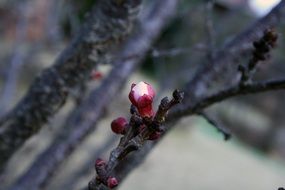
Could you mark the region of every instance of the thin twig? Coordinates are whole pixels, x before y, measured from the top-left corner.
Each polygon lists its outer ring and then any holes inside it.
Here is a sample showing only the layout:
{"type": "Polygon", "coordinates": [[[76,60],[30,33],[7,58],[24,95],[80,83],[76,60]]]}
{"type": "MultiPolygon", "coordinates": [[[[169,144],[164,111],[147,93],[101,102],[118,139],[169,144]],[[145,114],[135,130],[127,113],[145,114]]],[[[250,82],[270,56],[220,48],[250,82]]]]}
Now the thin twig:
{"type": "Polygon", "coordinates": [[[284,78],[282,79],[277,79],[268,81],[256,82],[250,84],[246,84],[241,86],[237,84],[224,90],[220,91],[215,94],[207,96],[203,98],[202,98],[195,103],[190,106],[184,106],[184,108],[181,107],[177,109],[172,113],[171,112],[169,116],[170,120],[174,120],[183,116],[190,115],[194,113],[198,113],[202,110],[212,105],[233,97],[243,95],[254,94],[271,91],[276,90],[284,90],[285,88],[285,80],[284,78]]]}
{"type": "Polygon", "coordinates": [[[204,112],[201,112],[197,114],[201,116],[205,119],[214,127],[220,132],[223,134],[224,138],[225,141],[229,140],[231,137],[231,133],[228,128],[226,128],[219,123],[213,118],[204,112]]]}
{"type": "Polygon", "coordinates": [[[194,51],[203,51],[203,52],[207,50],[206,45],[204,48],[204,44],[200,43],[198,43],[192,47],[189,48],[185,47],[179,47],[167,49],[155,49],[154,47],[150,53],[150,56],[154,57],[152,58],[169,57],[173,57],[182,55],[187,54],[194,51]]]}

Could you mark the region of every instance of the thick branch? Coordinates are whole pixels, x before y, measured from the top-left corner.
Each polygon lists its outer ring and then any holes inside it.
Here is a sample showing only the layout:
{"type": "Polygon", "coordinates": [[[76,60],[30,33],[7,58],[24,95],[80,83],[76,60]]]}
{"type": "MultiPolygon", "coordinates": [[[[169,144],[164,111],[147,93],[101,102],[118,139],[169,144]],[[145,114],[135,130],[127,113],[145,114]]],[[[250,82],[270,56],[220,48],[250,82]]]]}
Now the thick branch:
{"type": "Polygon", "coordinates": [[[93,91],[87,100],[83,101],[81,105],[76,110],[68,119],[65,125],[66,129],[61,132],[56,138],[55,142],[39,156],[30,168],[10,189],[33,190],[39,189],[43,184],[47,182],[53,172],[55,172],[60,164],[90,132],[94,130],[98,121],[99,120],[104,109],[119,92],[126,80],[138,65],[150,48],[153,41],[157,38],[161,31],[173,14],[176,6],[177,2],[172,0],[162,1],[157,0],[151,8],[147,9],[145,14],[142,15],[141,22],[135,35],[130,38],[117,58],[114,67],[109,75],[102,83],[98,89],[93,91]]]}
{"type": "Polygon", "coordinates": [[[27,139],[38,131],[47,120],[55,114],[63,105],[71,89],[75,88],[87,79],[91,70],[106,54],[110,48],[114,47],[130,30],[134,14],[142,0],[126,0],[122,3],[118,4],[113,0],[101,0],[90,13],[90,17],[77,36],[67,48],[60,55],[53,66],[44,70],[34,81],[27,93],[18,105],[12,111],[0,130],[0,171],[9,158],[27,139]]]}

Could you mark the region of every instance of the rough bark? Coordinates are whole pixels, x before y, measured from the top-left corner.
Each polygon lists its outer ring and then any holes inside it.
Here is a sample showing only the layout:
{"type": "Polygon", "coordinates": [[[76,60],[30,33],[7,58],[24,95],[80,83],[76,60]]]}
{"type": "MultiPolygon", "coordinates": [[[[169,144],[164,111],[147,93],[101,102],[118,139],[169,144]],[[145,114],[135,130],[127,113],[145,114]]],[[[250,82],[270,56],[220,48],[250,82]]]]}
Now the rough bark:
{"type": "Polygon", "coordinates": [[[132,22],[137,12],[142,0],[101,0],[92,10],[87,21],[83,26],[80,32],[71,43],[60,55],[55,62],[53,66],[44,70],[35,80],[24,97],[8,115],[0,128],[0,171],[7,161],[16,150],[31,136],[41,129],[41,128],[47,121],[51,117],[60,109],[65,102],[71,89],[75,88],[83,82],[89,77],[90,72],[95,65],[101,61],[105,54],[128,34],[132,26],[132,22]]]}
{"type": "Polygon", "coordinates": [[[26,173],[25,172],[9,190],[37,190],[44,186],[50,178],[52,173],[56,171],[59,167],[60,163],[64,161],[85,137],[89,134],[96,128],[96,124],[100,119],[105,107],[116,97],[126,80],[140,63],[141,59],[146,55],[155,39],[156,39],[168,21],[173,16],[178,0],[171,0],[163,1],[157,0],[142,16],[141,21],[137,28],[136,33],[127,41],[122,50],[116,57],[116,61],[113,68],[110,73],[102,82],[99,88],[92,91],[89,97],[70,115],[65,124],[65,129],[60,132],[56,137],[54,142],[41,154],[37,157],[35,161],[26,173]]]}

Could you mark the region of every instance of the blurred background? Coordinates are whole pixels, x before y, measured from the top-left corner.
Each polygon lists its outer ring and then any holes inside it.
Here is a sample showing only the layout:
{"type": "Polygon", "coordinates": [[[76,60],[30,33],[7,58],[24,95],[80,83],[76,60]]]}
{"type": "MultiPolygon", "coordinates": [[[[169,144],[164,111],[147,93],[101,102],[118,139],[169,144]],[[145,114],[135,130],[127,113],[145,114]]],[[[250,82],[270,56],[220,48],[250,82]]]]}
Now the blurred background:
{"type": "MultiPolygon", "coordinates": [[[[285,186],[285,116],[283,112],[285,105],[284,92],[280,91],[245,97],[237,97],[212,107],[208,111],[220,124],[230,129],[233,133],[233,138],[227,142],[223,141],[223,136],[219,133],[201,117],[186,118],[180,121],[177,127],[160,142],[142,165],[133,172],[124,182],[120,188],[128,190],[135,189],[147,189],[151,190],[164,189],[185,189],[202,190],[206,189],[233,190],[247,189],[272,190],[285,186]]],[[[127,116],[130,103],[127,96],[130,89],[130,84],[134,82],[145,81],[154,85],[158,95],[157,100],[170,93],[173,89],[182,87],[193,75],[199,66],[206,61],[208,43],[206,26],[206,1],[196,0],[181,0],[178,13],[153,46],[139,71],[131,77],[123,92],[116,99],[106,111],[104,119],[99,123],[98,128],[71,156],[53,177],[52,181],[46,189],[77,189],[88,183],[94,174],[93,163],[98,156],[107,159],[110,151],[116,145],[118,138],[110,131],[110,123],[114,117],[127,116]]],[[[11,0],[0,0],[0,116],[10,110],[20,99],[27,90],[33,80],[43,68],[50,66],[58,55],[70,41],[84,20],[86,14],[97,0],[23,0],[19,1],[11,0]]],[[[256,20],[268,13],[279,0],[215,0],[213,5],[210,17],[213,27],[215,48],[219,48],[256,20]]],[[[76,95],[81,92],[74,92],[74,95],[57,115],[41,130],[39,134],[31,138],[13,157],[8,166],[0,189],[5,189],[28,168],[38,154],[44,150],[52,141],[55,134],[62,129],[62,124],[69,111],[75,104],[76,95]]],[[[285,71],[284,56],[285,45],[284,36],[284,19],[277,31],[279,35],[278,47],[273,51],[271,58],[259,65],[255,80],[269,79],[284,76],[285,71]]],[[[111,68],[111,64],[103,64],[98,67],[101,76],[96,75],[88,84],[88,89],[94,89],[111,68]]],[[[234,61],[238,63],[246,63],[250,56],[250,50],[234,61]]]]}

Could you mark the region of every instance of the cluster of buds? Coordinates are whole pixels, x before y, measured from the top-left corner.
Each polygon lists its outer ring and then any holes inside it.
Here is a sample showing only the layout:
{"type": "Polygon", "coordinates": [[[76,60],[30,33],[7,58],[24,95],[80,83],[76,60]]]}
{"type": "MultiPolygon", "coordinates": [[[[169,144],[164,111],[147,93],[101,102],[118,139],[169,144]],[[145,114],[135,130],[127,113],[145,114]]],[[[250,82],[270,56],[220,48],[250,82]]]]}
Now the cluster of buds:
{"type": "MultiPolygon", "coordinates": [[[[108,188],[112,189],[118,186],[118,181],[115,177],[109,176],[107,174],[107,163],[103,160],[99,158],[95,161],[95,169],[98,175],[96,179],[96,183],[98,184],[102,183],[106,185],[108,188]]],[[[94,186],[96,186],[96,184],[93,184],[91,181],[89,184],[89,189],[94,189],[94,186]]]]}
{"type": "Polygon", "coordinates": [[[255,59],[257,61],[264,61],[266,58],[267,53],[273,48],[276,46],[276,42],[277,42],[278,35],[275,30],[271,29],[268,29],[264,31],[262,38],[257,41],[253,42],[254,49],[253,52],[253,59],[255,59]]]}
{"type": "Polygon", "coordinates": [[[276,46],[277,38],[278,40],[278,35],[275,30],[271,29],[266,29],[268,30],[265,30],[262,38],[257,41],[253,42],[254,49],[252,53],[253,53],[253,56],[249,64],[249,69],[252,69],[258,61],[264,61],[269,55],[270,50],[276,46]]]}
{"type": "Polygon", "coordinates": [[[173,98],[169,101],[167,97],[162,99],[157,111],[155,113],[153,107],[153,103],[155,95],[155,92],[151,85],[145,82],[140,82],[137,84],[132,84],[130,93],[129,94],[129,98],[132,104],[131,107],[130,112],[132,116],[128,122],[126,118],[122,117],[119,117],[113,120],[111,124],[111,128],[114,133],[117,134],[123,135],[117,148],[112,151],[111,156],[108,163],[107,163],[101,159],[97,159],[95,164],[95,168],[97,173],[96,182],[92,181],[89,184],[89,190],[97,189],[92,186],[98,184],[103,184],[112,189],[118,185],[118,180],[114,177],[109,175],[116,166],[117,162],[123,159],[131,152],[136,150],[143,145],[146,140],[156,140],[160,138],[163,131],[162,124],[165,120],[168,110],[173,106],[181,102],[183,98],[183,93],[176,90],[173,93],[173,98]]]}
{"type": "MultiPolygon", "coordinates": [[[[136,112],[138,113],[137,115],[143,119],[147,120],[151,120],[154,116],[153,105],[153,101],[155,96],[155,92],[152,86],[149,84],[145,82],[140,82],[137,84],[132,84],[131,86],[131,90],[129,94],[129,99],[135,109],[136,110],[131,111],[132,113],[136,112]]],[[[122,135],[126,134],[126,132],[129,126],[130,126],[125,117],[119,117],[118,118],[112,121],[111,126],[112,131],[117,134],[122,134],[122,135]]],[[[161,131],[153,131],[149,136],[148,140],[155,140],[159,138],[161,134],[161,131]]],[[[146,126],[145,124],[141,124],[138,130],[139,130],[140,133],[146,126]]]]}
{"type": "Polygon", "coordinates": [[[243,65],[239,65],[238,69],[241,73],[242,74],[241,79],[241,84],[244,84],[250,81],[254,72],[256,67],[260,61],[264,61],[270,57],[270,50],[272,50],[276,45],[278,37],[278,35],[274,29],[266,29],[264,32],[262,37],[258,40],[253,42],[253,46],[254,48],[252,52],[252,56],[250,60],[249,61],[248,65],[244,66],[243,65]]]}

